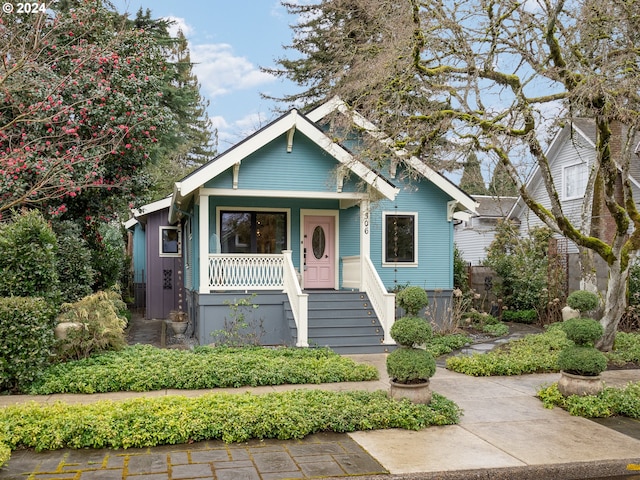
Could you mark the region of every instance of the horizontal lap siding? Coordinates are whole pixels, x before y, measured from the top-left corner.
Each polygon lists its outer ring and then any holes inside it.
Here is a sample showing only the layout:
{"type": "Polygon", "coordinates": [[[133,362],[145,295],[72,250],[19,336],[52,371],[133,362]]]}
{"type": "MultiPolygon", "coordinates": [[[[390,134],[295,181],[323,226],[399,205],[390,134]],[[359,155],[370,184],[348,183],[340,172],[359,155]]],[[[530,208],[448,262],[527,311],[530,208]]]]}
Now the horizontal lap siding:
{"type": "Polygon", "coordinates": [[[372,205],[371,240],[371,258],[387,288],[392,289],[397,285],[403,285],[408,283],[428,289],[452,288],[453,274],[453,231],[452,222],[447,221],[447,202],[451,200],[445,193],[428,181],[411,180],[404,184],[396,179],[394,183],[402,189],[394,202],[384,200],[372,205]],[[382,248],[383,212],[394,212],[418,212],[418,266],[383,266],[382,248]]]}
{"type": "MultiPolygon", "coordinates": [[[[565,216],[580,230],[583,198],[568,200],[563,200],[563,194],[564,168],[588,159],[590,165],[593,159],[593,148],[583,143],[579,143],[577,138],[573,140],[569,139],[565,140],[554,159],[550,160],[551,168],[551,172],[555,187],[559,195],[565,216]]],[[[521,230],[523,233],[535,227],[541,227],[546,225],[532,212],[526,208],[520,217],[521,225],[521,230]]],[[[543,182],[541,178],[536,185],[531,185],[532,193],[533,198],[545,208],[551,210],[550,200],[543,182]]],[[[568,243],[568,253],[578,253],[576,245],[570,241],[568,243]]],[[[558,234],[556,237],[561,238],[558,234]]]]}
{"type": "MultiPolygon", "coordinates": [[[[243,160],[240,166],[238,188],[256,190],[311,191],[323,192],[328,191],[336,191],[336,168],[338,164],[335,159],[314,144],[301,134],[297,133],[294,138],[293,148],[290,154],[286,152],[286,134],[279,137],[243,160]]],[[[232,170],[230,169],[207,183],[205,187],[216,188],[232,188],[232,170]]],[[[348,181],[345,189],[352,189],[348,181]]]]}

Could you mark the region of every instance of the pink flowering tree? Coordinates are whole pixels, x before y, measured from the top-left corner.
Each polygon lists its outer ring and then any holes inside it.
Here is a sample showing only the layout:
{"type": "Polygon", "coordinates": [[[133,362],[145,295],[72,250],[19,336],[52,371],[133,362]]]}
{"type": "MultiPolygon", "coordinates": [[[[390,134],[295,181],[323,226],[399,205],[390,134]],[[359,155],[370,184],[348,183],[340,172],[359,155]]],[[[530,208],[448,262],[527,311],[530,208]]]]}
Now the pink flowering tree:
{"type": "Polygon", "coordinates": [[[85,216],[87,220],[114,213],[118,208],[134,201],[146,187],[145,167],[152,161],[170,113],[164,105],[160,87],[165,80],[166,62],[158,45],[147,32],[130,28],[123,18],[93,2],[79,1],[73,8],[62,11],[26,15],[2,14],[0,21],[0,215],[18,207],[35,207],[55,216],[73,210],[73,217],[85,216]]]}

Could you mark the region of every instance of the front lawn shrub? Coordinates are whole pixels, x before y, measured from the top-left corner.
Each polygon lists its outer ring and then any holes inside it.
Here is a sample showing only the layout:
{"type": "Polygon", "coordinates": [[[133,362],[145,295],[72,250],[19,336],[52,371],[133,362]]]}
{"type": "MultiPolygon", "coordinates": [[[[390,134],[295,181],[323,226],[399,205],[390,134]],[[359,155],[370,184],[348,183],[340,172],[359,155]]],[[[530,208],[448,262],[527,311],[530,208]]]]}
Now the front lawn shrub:
{"type": "Polygon", "coordinates": [[[158,348],[148,345],[135,345],[118,352],[107,352],[84,359],[51,366],[44,373],[41,379],[32,385],[26,393],[34,394],[69,393],[96,393],[126,391],[151,391],[165,389],[197,389],[292,384],[317,384],[324,383],[377,380],[379,376],[377,369],[370,365],[360,364],[347,357],[343,357],[328,349],[313,349],[249,347],[237,348],[200,346],[191,351],[158,348]]]}
{"type": "Polygon", "coordinates": [[[510,322],[526,324],[532,324],[536,323],[538,319],[538,315],[536,309],[529,309],[525,310],[504,310],[502,313],[502,320],[505,322],[510,322]]]}
{"type": "Polygon", "coordinates": [[[396,295],[396,302],[405,312],[407,316],[414,316],[418,315],[420,311],[428,305],[428,298],[426,292],[423,288],[416,286],[408,286],[400,290],[396,295]]]}
{"type": "Polygon", "coordinates": [[[460,349],[471,342],[471,338],[466,335],[460,334],[455,334],[441,335],[435,334],[426,346],[426,349],[431,352],[434,357],[438,357],[445,354],[451,353],[452,351],[460,349]]]}
{"type": "Polygon", "coordinates": [[[563,348],[572,344],[567,338],[563,330],[555,326],[551,326],[544,333],[527,335],[521,339],[512,341],[503,346],[483,354],[474,354],[470,356],[459,356],[447,358],[446,367],[450,370],[474,376],[509,375],[517,375],[531,373],[558,372],[557,362],[559,353],[563,348]]]}
{"type": "Polygon", "coordinates": [[[63,304],[60,313],[57,318],[57,322],[71,322],[80,324],[81,328],[70,329],[65,339],[59,341],[57,345],[57,351],[60,358],[65,360],[85,358],[94,353],[109,350],[120,350],[126,346],[125,330],[128,320],[119,313],[127,308],[116,290],[107,290],[90,295],[72,304],[63,304]]]}
{"type": "Polygon", "coordinates": [[[82,236],[80,227],[71,221],[63,221],[53,225],[57,238],[57,268],[62,302],[71,303],[91,294],[94,277],[94,272],[91,266],[91,253],[87,243],[82,236]]]}
{"type": "Polygon", "coordinates": [[[41,297],[52,302],[58,302],[59,292],[56,260],[57,246],[57,238],[39,211],[30,211],[15,217],[12,221],[0,225],[0,286],[0,296],[7,297],[11,296],[22,297],[41,297]]]}
{"type": "Polygon", "coordinates": [[[406,316],[395,321],[390,330],[390,334],[399,346],[412,347],[415,345],[425,345],[432,337],[432,329],[425,319],[413,316],[406,316]]]}
{"type": "Polygon", "coordinates": [[[483,333],[486,333],[494,337],[498,337],[506,335],[509,333],[509,327],[503,323],[499,323],[495,324],[488,324],[483,326],[482,329],[483,333]]]}
{"type": "Polygon", "coordinates": [[[50,363],[53,353],[54,338],[53,329],[53,313],[51,307],[44,299],[38,298],[7,297],[0,299],[0,392],[15,392],[28,385],[35,380],[38,376],[50,363]]]}
{"type": "Polygon", "coordinates": [[[587,291],[582,290],[578,290],[571,293],[567,298],[567,305],[572,309],[580,311],[581,313],[585,313],[590,311],[596,309],[599,303],[598,297],[595,293],[587,291]]]}
{"type": "Polygon", "coordinates": [[[558,356],[558,366],[560,370],[576,375],[591,376],[595,376],[607,369],[607,357],[601,352],[593,347],[585,346],[569,346],[562,350],[558,356]]]}
{"type": "Polygon", "coordinates": [[[588,346],[593,346],[598,339],[603,335],[604,330],[601,324],[595,320],[586,318],[574,318],[565,321],[560,324],[567,337],[577,345],[588,346]]]}
{"type": "Polygon", "coordinates": [[[123,236],[121,230],[117,225],[104,223],[98,226],[91,236],[88,237],[92,255],[92,261],[91,265],[95,273],[93,290],[106,290],[115,286],[121,281],[126,263],[125,245],[123,236]]]}
{"type": "Polygon", "coordinates": [[[429,351],[413,348],[406,348],[402,347],[395,350],[388,355],[386,364],[386,368],[390,378],[397,383],[409,384],[414,383],[422,383],[426,381],[435,374],[436,369],[436,365],[434,357],[429,351]]]}
{"type": "Polygon", "coordinates": [[[199,397],[168,396],[153,398],[140,398],[118,402],[104,401],[81,405],[58,402],[52,405],[24,404],[6,407],[0,410],[0,435],[12,450],[19,448],[33,448],[38,451],[65,448],[141,448],[167,444],[178,444],[217,439],[227,442],[243,442],[253,438],[299,439],[316,432],[342,432],[394,428],[417,430],[433,425],[449,425],[457,423],[461,411],[454,403],[435,393],[430,405],[417,405],[407,401],[393,401],[384,391],[372,392],[358,391],[336,392],[317,390],[294,390],[285,392],[256,395],[249,393],[238,394],[224,393],[207,394],[199,397]]]}
{"type": "Polygon", "coordinates": [[[615,416],[623,416],[631,418],[640,419],[640,382],[629,384],[622,388],[612,387],[606,387],[597,395],[588,395],[584,396],[572,395],[565,398],[559,391],[556,383],[541,389],[537,392],[537,397],[541,399],[545,408],[561,407],[574,416],[579,416],[587,418],[603,418],[615,416]]]}
{"type": "MultiPolygon", "coordinates": [[[[457,372],[475,376],[504,375],[514,375],[526,373],[534,373],[555,372],[559,371],[558,358],[560,351],[566,347],[570,347],[575,344],[569,340],[561,327],[563,323],[557,323],[549,326],[544,333],[527,335],[521,339],[512,341],[485,354],[475,354],[471,356],[463,356],[449,357],[446,362],[446,367],[457,372]]],[[[617,333],[613,351],[604,354],[608,361],[618,365],[625,365],[629,363],[640,365],[640,333],[630,334],[622,332],[617,333]]]]}

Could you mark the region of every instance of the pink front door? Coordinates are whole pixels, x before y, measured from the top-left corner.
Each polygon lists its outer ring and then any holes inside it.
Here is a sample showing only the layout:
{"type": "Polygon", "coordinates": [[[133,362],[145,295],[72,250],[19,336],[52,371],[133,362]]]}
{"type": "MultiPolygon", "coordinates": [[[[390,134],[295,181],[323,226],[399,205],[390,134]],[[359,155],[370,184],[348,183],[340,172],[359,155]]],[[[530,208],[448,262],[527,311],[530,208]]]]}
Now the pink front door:
{"type": "Polygon", "coordinates": [[[303,254],[304,264],[304,289],[335,289],[335,243],[334,239],[335,225],[335,217],[331,216],[304,216],[304,239],[303,246],[304,250],[303,254]]]}

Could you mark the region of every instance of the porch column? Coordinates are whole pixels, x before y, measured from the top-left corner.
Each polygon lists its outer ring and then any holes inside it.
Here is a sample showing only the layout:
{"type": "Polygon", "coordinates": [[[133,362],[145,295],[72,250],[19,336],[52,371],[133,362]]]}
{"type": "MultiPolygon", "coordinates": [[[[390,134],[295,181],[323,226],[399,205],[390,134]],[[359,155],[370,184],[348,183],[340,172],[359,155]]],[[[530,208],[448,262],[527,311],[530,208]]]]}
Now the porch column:
{"type": "Polygon", "coordinates": [[[366,273],[365,259],[370,257],[370,203],[368,199],[363,199],[360,203],[360,290],[364,290],[364,281],[366,273]]]}
{"type": "Polygon", "coordinates": [[[208,256],[209,252],[209,200],[207,195],[199,195],[199,250],[200,254],[199,265],[199,293],[209,293],[209,260],[208,256]]]}

